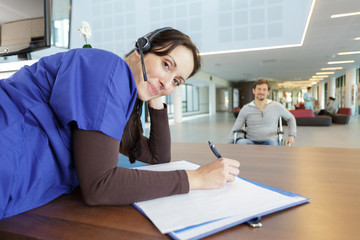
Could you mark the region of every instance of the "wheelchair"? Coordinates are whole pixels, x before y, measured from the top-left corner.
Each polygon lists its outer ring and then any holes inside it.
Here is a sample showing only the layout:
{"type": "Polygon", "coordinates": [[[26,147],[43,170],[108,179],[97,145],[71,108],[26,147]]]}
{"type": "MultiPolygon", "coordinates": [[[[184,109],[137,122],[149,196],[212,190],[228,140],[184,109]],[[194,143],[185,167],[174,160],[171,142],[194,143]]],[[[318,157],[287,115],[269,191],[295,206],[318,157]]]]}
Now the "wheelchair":
{"type": "MultiPolygon", "coordinates": [[[[278,141],[280,146],[290,146],[284,138],[284,133],[282,123],[282,117],[279,117],[278,122],[277,135],[278,133],[278,141]]],[[[246,121],[245,123],[242,128],[242,129],[239,130],[234,132],[234,135],[233,144],[236,144],[236,141],[240,139],[246,139],[247,127],[246,121]]]]}

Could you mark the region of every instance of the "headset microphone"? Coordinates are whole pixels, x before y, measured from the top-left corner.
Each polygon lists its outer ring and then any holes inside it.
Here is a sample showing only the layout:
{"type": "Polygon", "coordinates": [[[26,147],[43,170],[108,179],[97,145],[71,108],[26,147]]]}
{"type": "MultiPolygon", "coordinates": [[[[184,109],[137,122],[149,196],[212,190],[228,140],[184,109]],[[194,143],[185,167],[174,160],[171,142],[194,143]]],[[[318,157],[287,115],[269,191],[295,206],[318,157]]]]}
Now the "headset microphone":
{"type": "Polygon", "coordinates": [[[144,62],[143,51],[144,42],[145,42],[147,41],[143,38],[139,38],[141,39],[138,39],[139,46],[138,48],[140,53],[142,68],[143,75],[144,81],[147,81],[147,77],[146,70],[144,62]]]}
{"type": "Polygon", "coordinates": [[[151,42],[154,37],[163,31],[172,30],[172,28],[170,27],[163,27],[165,28],[161,28],[149,33],[142,37],[138,39],[135,45],[136,50],[140,53],[142,68],[144,81],[147,81],[147,76],[144,61],[144,54],[145,54],[150,51],[151,47],[151,42]]]}

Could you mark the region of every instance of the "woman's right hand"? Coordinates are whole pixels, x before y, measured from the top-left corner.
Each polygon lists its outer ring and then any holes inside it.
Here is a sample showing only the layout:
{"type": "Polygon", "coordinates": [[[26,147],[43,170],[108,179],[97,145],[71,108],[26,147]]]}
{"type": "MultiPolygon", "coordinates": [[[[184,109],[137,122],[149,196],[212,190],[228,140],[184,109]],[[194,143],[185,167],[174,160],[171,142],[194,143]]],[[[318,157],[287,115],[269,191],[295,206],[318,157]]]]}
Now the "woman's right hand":
{"type": "Polygon", "coordinates": [[[238,175],[240,171],[239,169],[240,165],[239,161],[231,159],[225,158],[220,158],[195,170],[191,171],[190,170],[186,171],[189,179],[190,190],[201,189],[214,189],[223,187],[227,182],[233,182],[238,175]]]}

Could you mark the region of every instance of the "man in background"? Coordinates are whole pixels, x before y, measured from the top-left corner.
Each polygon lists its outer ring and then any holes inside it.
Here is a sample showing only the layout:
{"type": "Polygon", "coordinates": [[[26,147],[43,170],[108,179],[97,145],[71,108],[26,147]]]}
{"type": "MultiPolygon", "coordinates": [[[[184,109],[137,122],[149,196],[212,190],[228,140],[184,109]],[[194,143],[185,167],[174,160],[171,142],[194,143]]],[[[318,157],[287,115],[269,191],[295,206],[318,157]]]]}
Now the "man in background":
{"type": "Polygon", "coordinates": [[[294,116],[281,104],[268,99],[267,98],[270,93],[270,82],[265,79],[260,79],[254,83],[252,91],[254,95],[254,100],[246,105],[241,109],[233,127],[232,128],[229,134],[228,143],[233,143],[234,139],[234,132],[239,131],[246,122],[247,125],[246,138],[236,140],[236,144],[254,144],[275,145],[279,145],[277,128],[278,126],[278,121],[280,117],[284,118],[287,122],[289,127],[289,132],[287,141],[290,145],[294,144],[294,139],[296,135],[296,122],[294,116]]]}

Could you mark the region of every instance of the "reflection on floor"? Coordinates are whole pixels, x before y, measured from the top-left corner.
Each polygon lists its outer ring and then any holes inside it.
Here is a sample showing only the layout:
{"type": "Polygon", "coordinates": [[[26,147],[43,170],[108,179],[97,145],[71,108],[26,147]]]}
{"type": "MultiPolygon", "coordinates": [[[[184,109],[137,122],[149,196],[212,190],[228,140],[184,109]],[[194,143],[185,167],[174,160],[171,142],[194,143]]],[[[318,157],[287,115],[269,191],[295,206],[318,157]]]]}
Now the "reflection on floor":
{"type": "MultiPolygon", "coordinates": [[[[171,119],[170,122],[171,137],[173,142],[207,142],[209,139],[215,143],[226,143],[228,134],[234,123],[235,119],[232,113],[218,113],[212,117],[207,114],[190,117],[185,117],[182,123],[173,124],[171,119]]],[[[349,124],[345,125],[334,124],[329,127],[309,127],[301,126],[297,127],[297,136],[295,140],[295,146],[307,146],[330,147],[360,148],[360,116],[352,116],[349,122],[349,124]]],[[[285,136],[289,127],[284,126],[285,136]]],[[[148,136],[148,129],[146,129],[146,133],[148,136]]]]}

